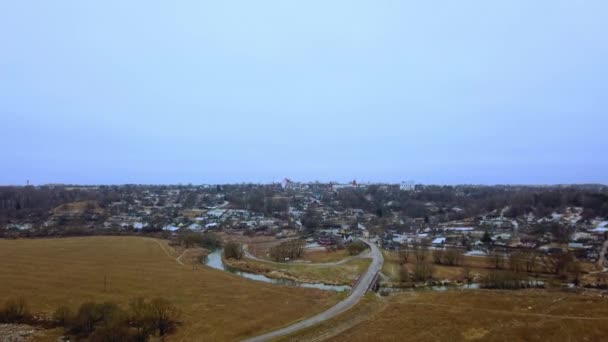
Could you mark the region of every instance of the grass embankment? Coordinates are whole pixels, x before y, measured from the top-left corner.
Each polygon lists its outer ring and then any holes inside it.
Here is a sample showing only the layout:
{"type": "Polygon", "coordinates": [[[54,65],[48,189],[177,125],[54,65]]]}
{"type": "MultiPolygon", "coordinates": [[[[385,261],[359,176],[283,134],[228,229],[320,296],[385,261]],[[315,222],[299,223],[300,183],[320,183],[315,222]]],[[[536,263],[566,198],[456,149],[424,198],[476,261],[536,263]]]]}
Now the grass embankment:
{"type": "MultiPolygon", "coordinates": [[[[331,337],[328,341],[477,341],[596,341],[603,340],[608,332],[608,300],[595,293],[579,294],[543,290],[501,291],[482,290],[478,291],[419,292],[395,295],[382,299],[386,304],[376,311],[371,317],[345,329],[340,328],[341,324],[350,317],[354,319],[371,304],[364,302],[337,318],[324,323],[331,337]],[[332,326],[336,327],[332,333],[332,326]]],[[[316,335],[314,330],[292,336],[290,340],[313,340],[326,334],[320,327],[316,335]]]]}
{"type": "Polygon", "coordinates": [[[224,261],[229,265],[243,271],[267,275],[267,277],[279,279],[287,279],[311,283],[322,282],[327,284],[342,285],[352,285],[359,275],[363,274],[369,266],[371,259],[364,258],[351,260],[343,264],[328,266],[319,266],[303,264],[287,263],[285,264],[264,262],[245,258],[239,261],[230,259],[224,261]]]}
{"type": "MultiPolygon", "coordinates": [[[[3,265],[0,283],[0,298],[25,297],[33,312],[50,313],[62,304],[75,308],[85,301],[113,301],[123,305],[136,296],[167,298],[182,310],[182,326],[168,339],[172,341],[223,340],[238,340],[280,327],[316,314],[335,304],[341,297],[332,292],[312,289],[293,288],[257,282],[195,264],[188,264],[186,256],[182,258],[183,266],[176,261],[178,253],[161,240],[132,237],[88,237],[84,238],[22,240],[0,240],[0,255],[3,265]],[[104,277],[107,283],[104,291],[104,277]]],[[[60,330],[50,333],[61,334],[60,330]]]]}

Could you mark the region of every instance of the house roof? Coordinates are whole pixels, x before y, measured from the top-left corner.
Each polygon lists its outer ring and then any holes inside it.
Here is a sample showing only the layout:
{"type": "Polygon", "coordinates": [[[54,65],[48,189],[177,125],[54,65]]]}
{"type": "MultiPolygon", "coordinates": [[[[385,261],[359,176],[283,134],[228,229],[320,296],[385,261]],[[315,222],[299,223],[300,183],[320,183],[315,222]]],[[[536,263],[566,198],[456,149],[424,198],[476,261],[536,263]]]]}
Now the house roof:
{"type": "Polygon", "coordinates": [[[445,243],[446,239],[447,238],[441,237],[437,237],[439,238],[435,238],[432,242],[432,244],[441,244],[445,243]]]}

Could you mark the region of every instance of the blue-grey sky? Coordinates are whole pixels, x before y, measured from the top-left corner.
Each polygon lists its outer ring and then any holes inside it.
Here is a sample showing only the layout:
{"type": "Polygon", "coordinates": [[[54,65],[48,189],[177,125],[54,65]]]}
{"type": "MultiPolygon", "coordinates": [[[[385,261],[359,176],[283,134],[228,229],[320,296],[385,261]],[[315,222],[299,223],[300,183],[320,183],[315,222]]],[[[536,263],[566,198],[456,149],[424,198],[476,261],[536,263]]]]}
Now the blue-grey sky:
{"type": "Polygon", "coordinates": [[[1,0],[0,5],[0,184],[49,183],[182,183],[271,182],[287,177],[303,181],[415,181],[423,183],[608,183],[608,2],[604,0],[403,1],[397,0],[155,1],[149,0],[57,1],[1,0]]]}

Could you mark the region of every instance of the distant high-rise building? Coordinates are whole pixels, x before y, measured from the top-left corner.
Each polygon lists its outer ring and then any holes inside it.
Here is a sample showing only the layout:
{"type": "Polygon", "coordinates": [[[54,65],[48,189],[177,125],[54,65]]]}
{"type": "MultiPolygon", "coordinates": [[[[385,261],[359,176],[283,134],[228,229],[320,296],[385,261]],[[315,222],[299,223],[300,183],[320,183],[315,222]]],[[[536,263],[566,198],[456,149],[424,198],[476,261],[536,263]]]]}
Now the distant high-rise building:
{"type": "Polygon", "coordinates": [[[405,181],[400,184],[400,190],[405,191],[413,191],[415,188],[415,182],[413,181],[405,181]]]}

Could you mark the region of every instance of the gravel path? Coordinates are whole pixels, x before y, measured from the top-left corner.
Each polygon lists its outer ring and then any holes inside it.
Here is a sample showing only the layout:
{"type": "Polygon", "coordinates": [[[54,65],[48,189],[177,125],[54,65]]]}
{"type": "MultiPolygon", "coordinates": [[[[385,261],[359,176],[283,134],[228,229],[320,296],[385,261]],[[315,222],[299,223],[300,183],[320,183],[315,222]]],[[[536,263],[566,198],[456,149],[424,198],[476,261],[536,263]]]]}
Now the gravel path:
{"type": "Polygon", "coordinates": [[[317,315],[283,328],[269,332],[265,334],[245,340],[245,342],[255,342],[268,341],[275,338],[288,335],[330,319],[342,313],[357,304],[366,293],[372,282],[381,269],[383,264],[383,257],[378,247],[374,244],[366,240],[362,240],[371,247],[370,255],[372,262],[368,269],[346,299],[325,311],[317,315]]]}

